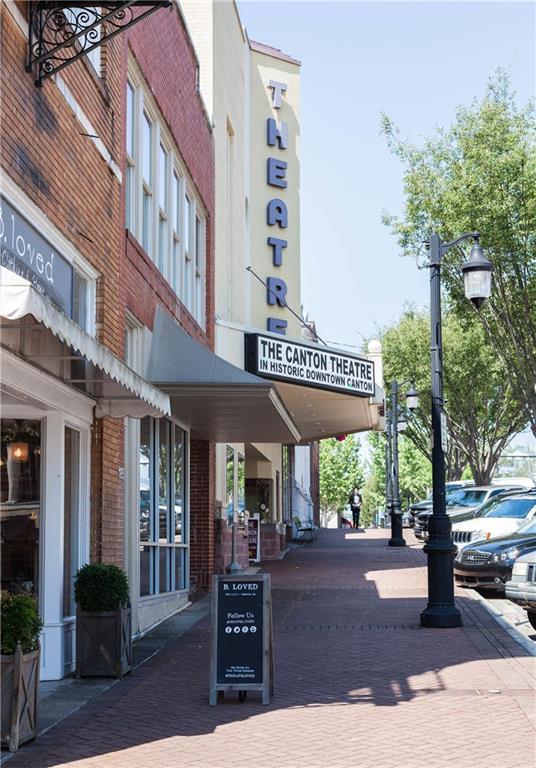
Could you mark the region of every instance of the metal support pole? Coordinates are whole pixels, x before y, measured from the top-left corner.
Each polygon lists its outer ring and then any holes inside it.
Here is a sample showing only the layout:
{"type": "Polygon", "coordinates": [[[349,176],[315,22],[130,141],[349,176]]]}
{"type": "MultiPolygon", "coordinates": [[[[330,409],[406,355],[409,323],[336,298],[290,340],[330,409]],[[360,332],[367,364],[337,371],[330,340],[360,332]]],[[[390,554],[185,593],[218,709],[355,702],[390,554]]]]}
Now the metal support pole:
{"type": "Polygon", "coordinates": [[[441,316],[441,293],[440,289],[441,259],[443,251],[442,243],[437,233],[432,233],[429,245],[430,252],[431,324],[432,413],[432,467],[433,489],[433,512],[428,522],[429,538],[423,549],[428,557],[428,603],[421,615],[421,625],[427,627],[448,628],[462,626],[461,612],[456,608],[454,601],[453,557],[455,549],[451,536],[451,522],[446,512],[444,444],[446,437],[444,433],[443,400],[441,316]]]}
{"type": "Polygon", "coordinates": [[[398,383],[395,379],[391,384],[392,396],[391,414],[392,422],[392,435],[391,439],[392,465],[392,487],[391,538],[388,543],[390,547],[404,547],[406,543],[403,537],[401,505],[399,490],[398,444],[398,383]]]}
{"type": "Polygon", "coordinates": [[[389,409],[386,407],[385,411],[386,429],[385,435],[386,437],[386,447],[385,456],[386,466],[385,470],[386,478],[385,482],[386,484],[386,503],[385,507],[387,516],[389,514],[389,520],[391,519],[392,511],[392,481],[391,458],[391,417],[389,409]]]}
{"type": "Polygon", "coordinates": [[[232,537],[232,541],[231,562],[226,569],[228,573],[237,573],[242,571],[242,567],[240,565],[236,560],[236,530],[237,526],[236,513],[233,513],[232,537]]]}

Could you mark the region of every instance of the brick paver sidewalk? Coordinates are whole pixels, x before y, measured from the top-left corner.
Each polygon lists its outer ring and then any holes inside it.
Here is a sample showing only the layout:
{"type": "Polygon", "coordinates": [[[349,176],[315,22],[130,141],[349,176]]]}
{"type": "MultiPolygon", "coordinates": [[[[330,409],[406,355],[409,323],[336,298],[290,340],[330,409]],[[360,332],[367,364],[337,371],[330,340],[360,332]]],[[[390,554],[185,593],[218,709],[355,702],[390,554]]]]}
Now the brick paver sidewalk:
{"type": "Polygon", "coordinates": [[[490,767],[530,768],[536,764],[535,731],[534,660],[499,627],[483,608],[461,592],[458,603],[465,617],[463,630],[422,630],[418,624],[420,610],[424,607],[426,576],[423,553],[417,548],[388,549],[386,531],[353,532],[325,531],[316,542],[293,550],[284,560],[265,566],[272,575],[275,629],[276,696],[266,708],[250,696],[244,704],[231,700],[212,708],[208,706],[209,620],[205,619],[133,673],[48,732],[34,744],[22,748],[9,764],[9,768],[67,766],[74,768],[228,768],[249,765],[259,768],[327,768],[363,766],[374,768],[490,767]]]}

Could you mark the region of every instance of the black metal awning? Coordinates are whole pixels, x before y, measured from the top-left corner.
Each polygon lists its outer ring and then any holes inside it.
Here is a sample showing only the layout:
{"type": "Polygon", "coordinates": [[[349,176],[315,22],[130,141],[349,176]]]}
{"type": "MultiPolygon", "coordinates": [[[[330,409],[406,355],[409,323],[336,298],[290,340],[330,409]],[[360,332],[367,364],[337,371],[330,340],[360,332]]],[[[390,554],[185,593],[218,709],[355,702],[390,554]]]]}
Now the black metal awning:
{"type": "Polygon", "coordinates": [[[35,73],[37,86],[41,86],[44,80],[98,47],[111,38],[145,18],[158,9],[169,6],[171,0],[124,0],[112,2],[82,2],[75,0],[36,0],[29,3],[28,17],[29,21],[29,41],[27,71],[35,73]]]}

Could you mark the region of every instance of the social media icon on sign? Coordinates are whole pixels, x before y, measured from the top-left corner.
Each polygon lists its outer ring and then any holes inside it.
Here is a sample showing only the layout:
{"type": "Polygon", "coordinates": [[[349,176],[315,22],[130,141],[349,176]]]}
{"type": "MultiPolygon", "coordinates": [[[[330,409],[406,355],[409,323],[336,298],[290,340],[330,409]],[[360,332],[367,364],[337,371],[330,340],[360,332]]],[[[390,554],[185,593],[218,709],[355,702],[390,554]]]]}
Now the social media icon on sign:
{"type": "Polygon", "coordinates": [[[257,627],[253,625],[253,626],[250,627],[249,631],[252,633],[256,633],[257,629],[257,627]]]}
{"type": "Polygon", "coordinates": [[[235,628],[234,626],[234,633],[240,633],[240,627],[236,626],[235,628]]]}
{"type": "Polygon", "coordinates": [[[243,626],[242,628],[242,632],[245,633],[247,633],[249,630],[248,626],[243,626]]]}
{"type": "Polygon", "coordinates": [[[226,627],[225,630],[226,633],[230,634],[232,632],[232,628],[230,627],[226,627]]]}

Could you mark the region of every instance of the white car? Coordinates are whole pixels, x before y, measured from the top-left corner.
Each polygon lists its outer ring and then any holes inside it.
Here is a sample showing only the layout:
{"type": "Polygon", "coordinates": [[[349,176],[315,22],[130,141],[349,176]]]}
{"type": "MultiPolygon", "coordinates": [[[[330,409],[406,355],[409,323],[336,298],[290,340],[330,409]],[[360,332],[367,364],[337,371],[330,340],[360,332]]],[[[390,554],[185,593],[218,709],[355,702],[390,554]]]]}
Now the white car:
{"type": "Polygon", "coordinates": [[[536,629],[536,548],[519,557],[514,563],[512,573],[511,580],[506,582],[505,589],[505,595],[512,601],[520,605],[527,610],[528,618],[531,625],[536,629]]]}
{"type": "Polygon", "coordinates": [[[511,494],[493,499],[484,504],[474,512],[467,515],[468,519],[453,523],[452,528],[452,537],[453,541],[459,549],[477,541],[483,541],[513,533],[536,515],[536,491],[511,494]]]}

